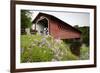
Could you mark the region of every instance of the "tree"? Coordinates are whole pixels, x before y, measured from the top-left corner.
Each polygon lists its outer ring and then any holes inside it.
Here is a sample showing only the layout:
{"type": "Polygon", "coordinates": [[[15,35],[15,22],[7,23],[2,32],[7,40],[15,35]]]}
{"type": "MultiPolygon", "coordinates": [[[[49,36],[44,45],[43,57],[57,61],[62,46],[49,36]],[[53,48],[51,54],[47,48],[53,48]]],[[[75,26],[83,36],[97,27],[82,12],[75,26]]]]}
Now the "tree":
{"type": "Polygon", "coordinates": [[[31,12],[28,10],[21,10],[21,34],[25,34],[26,33],[25,30],[26,28],[30,28],[32,24],[31,19],[31,12]]]}
{"type": "Polygon", "coordinates": [[[77,25],[73,26],[77,29],[80,27],[77,25]]]}
{"type": "Polygon", "coordinates": [[[85,27],[80,27],[79,29],[82,33],[82,37],[83,43],[85,43],[88,47],[89,45],[89,27],[87,26],[83,26],[85,27]]]}
{"type": "Polygon", "coordinates": [[[84,26],[80,27],[77,25],[74,26],[74,27],[82,32],[81,36],[82,40],[83,43],[87,45],[85,46],[89,46],[89,26],[84,26]]]}

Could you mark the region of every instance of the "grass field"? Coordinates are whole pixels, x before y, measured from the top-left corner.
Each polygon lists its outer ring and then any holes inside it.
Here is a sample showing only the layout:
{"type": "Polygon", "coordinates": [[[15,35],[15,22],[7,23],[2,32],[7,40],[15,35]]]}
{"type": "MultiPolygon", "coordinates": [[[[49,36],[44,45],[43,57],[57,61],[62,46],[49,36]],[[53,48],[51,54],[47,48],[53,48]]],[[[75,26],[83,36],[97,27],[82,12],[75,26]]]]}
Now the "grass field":
{"type": "Polygon", "coordinates": [[[27,62],[40,62],[55,61],[61,61],[76,60],[80,60],[80,59],[82,60],[89,59],[89,47],[88,47],[84,45],[83,44],[80,51],[81,53],[80,57],[79,57],[75,55],[70,51],[69,44],[67,44],[61,40],[55,40],[50,36],[43,36],[36,34],[38,35],[21,35],[21,61],[22,63],[27,62]]]}

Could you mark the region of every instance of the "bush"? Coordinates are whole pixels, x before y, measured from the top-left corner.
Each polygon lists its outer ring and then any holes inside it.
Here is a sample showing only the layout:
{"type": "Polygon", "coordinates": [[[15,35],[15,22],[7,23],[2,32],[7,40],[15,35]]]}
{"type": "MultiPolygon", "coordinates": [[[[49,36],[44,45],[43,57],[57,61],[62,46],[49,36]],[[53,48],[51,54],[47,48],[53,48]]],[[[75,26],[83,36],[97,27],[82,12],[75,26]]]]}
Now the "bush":
{"type": "Polygon", "coordinates": [[[25,49],[24,50],[21,55],[21,62],[34,62],[47,61],[51,61],[53,56],[52,50],[49,48],[48,49],[48,45],[44,43],[42,46],[42,41],[39,40],[42,39],[42,35],[40,38],[40,35],[29,35],[31,36],[27,35],[22,35],[21,38],[21,49],[25,49]]]}
{"type": "Polygon", "coordinates": [[[77,60],[78,58],[78,57],[71,53],[70,48],[69,50],[69,45],[64,42],[63,41],[58,39],[59,40],[52,39],[54,38],[49,35],[45,36],[44,36],[36,34],[34,35],[21,35],[21,62],[42,62],[53,61],[57,61],[72,60],[77,60]]]}
{"type": "Polygon", "coordinates": [[[89,28],[91,27],[85,26],[84,27],[80,27],[78,28],[82,33],[82,42],[85,44],[87,45],[85,46],[89,46],[89,35],[90,37],[89,32],[89,28]]]}
{"type": "Polygon", "coordinates": [[[81,55],[80,53],[80,58],[81,60],[85,60],[89,59],[89,47],[87,47],[84,43],[81,47],[80,51],[81,55]]]}
{"type": "Polygon", "coordinates": [[[70,48],[72,53],[77,56],[80,56],[80,52],[81,42],[79,40],[75,40],[71,43],[70,48]]]}
{"type": "Polygon", "coordinates": [[[25,49],[24,50],[22,54],[21,52],[21,62],[28,62],[29,61],[30,53],[29,55],[29,50],[25,49]]]}
{"type": "Polygon", "coordinates": [[[65,53],[62,59],[64,61],[74,60],[78,60],[79,58],[79,57],[73,54],[70,50],[69,48],[66,54],[65,53]]]}
{"type": "Polygon", "coordinates": [[[31,55],[32,53],[31,57],[32,55],[32,62],[38,62],[51,61],[53,57],[53,55],[52,51],[48,48],[38,48],[36,45],[33,50],[32,48],[31,55]]]}

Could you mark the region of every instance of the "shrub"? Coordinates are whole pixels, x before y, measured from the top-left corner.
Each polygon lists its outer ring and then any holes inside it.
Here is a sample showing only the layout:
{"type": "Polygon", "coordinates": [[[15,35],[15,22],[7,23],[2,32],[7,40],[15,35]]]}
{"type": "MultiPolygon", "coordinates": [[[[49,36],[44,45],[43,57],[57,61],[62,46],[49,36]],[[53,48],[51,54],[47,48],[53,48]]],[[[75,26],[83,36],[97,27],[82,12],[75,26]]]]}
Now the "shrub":
{"type": "Polygon", "coordinates": [[[21,62],[28,62],[29,61],[30,53],[29,55],[29,50],[25,49],[24,50],[21,54],[21,62]]]}
{"type": "Polygon", "coordinates": [[[81,47],[80,52],[80,58],[81,60],[85,60],[89,59],[89,47],[87,47],[84,43],[81,47]]]}
{"type": "Polygon", "coordinates": [[[31,54],[31,58],[32,62],[38,62],[51,61],[53,57],[52,51],[48,48],[39,48],[36,46],[32,49],[31,54]]]}
{"type": "Polygon", "coordinates": [[[43,37],[39,35],[22,35],[21,38],[21,50],[23,47],[24,50],[21,55],[21,59],[22,61],[20,62],[35,62],[46,61],[50,61],[52,58],[53,57],[52,52],[50,48],[48,48],[48,44],[44,41],[44,45],[43,42],[42,37],[43,39],[43,37]]]}
{"type": "Polygon", "coordinates": [[[71,43],[70,48],[72,53],[77,56],[80,56],[80,52],[81,42],[79,40],[75,40],[71,43]]]}
{"type": "Polygon", "coordinates": [[[71,53],[70,48],[69,50],[69,45],[62,41],[63,40],[58,40],[52,39],[54,38],[49,35],[45,36],[44,36],[37,34],[33,35],[21,35],[21,50],[22,48],[21,57],[21,62],[40,62],[55,61],[70,60],[77,60],[78,58],[78,57],[71,53]]]}

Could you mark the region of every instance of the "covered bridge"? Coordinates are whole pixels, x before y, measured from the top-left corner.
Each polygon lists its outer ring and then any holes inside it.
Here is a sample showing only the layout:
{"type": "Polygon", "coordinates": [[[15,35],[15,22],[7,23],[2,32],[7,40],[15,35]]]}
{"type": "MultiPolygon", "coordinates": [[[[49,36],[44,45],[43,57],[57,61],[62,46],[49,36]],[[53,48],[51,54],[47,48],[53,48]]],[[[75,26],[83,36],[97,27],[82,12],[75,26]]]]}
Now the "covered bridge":
{"type": "Polygon", "coordinates": [[[57,38],[62,39],[77,39],[78,37],[78,40],[81,36],[81,32],[77,29],[74,27],[73,27],[67,23],[66,23],[58,18],[52,15],[44,13],[39,13],[33,21],[32,24],[33,22],[34,28],[32,29],[37,30],[38,33],[43,34],[43,31],[46,31],[46,34],[48,34],[52,36],[56,39],[59,39],[57,38]]]}

